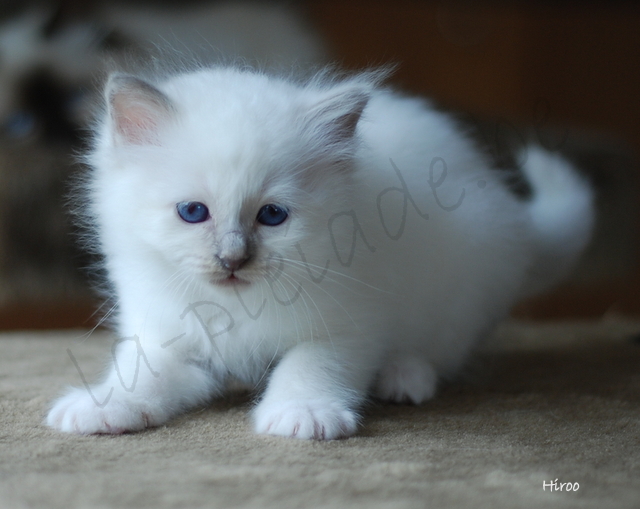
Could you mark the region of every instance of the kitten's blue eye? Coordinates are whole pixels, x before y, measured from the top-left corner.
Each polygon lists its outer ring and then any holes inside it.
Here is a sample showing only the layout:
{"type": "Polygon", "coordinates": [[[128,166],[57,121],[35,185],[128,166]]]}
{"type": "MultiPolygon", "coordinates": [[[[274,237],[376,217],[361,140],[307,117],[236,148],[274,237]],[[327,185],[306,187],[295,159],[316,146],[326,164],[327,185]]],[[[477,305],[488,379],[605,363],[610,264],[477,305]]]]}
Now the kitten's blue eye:
{"type": "Polygon", "coordinates": [[[259,211],[257,217],[257,221],[262,224],[268,226],[277,226],[283,223],[287,219],[288,215],[288,211],[284,208],[273,204],[269,204],[262,207],[259,211]]]}
{"type": "Polygon", "coordinates": [[[209,218],[209,210],[202,202],[182,202],[177,204],[177,211],[180,217],[185,221],[189,223],[198,223],[203,222],[209,218]]]}

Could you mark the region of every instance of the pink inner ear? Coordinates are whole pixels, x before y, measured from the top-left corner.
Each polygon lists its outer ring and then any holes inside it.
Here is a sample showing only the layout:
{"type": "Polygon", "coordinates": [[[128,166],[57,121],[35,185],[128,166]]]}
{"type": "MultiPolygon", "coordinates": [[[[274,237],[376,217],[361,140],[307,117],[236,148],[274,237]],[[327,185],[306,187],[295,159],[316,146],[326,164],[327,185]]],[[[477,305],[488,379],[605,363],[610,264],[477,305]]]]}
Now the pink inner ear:
{"type": "Polygon", "coordinates": [[[160,144],[160,131],[173,117],[174,111],[169,99],[160,91],[143,81],[136,78],[126,77],[114,77],[110,82],[108,95],[114,142],[135,145],[160,144]]]}
{"type": "Polygon", "coordinates": [[[153,113],[143,106],[138,105],[122,109],[115,108],[114,114],[117,134],[127,143],[139,145],[148,144],[158,144],[157,132],[159,127],[159,120],[153,113]]]}
{"type": "Polygon", "coordinates": [[[112,104],[113,108],[113,118],[115,125],[115,131],[118,138],[126,143],[135,145],[154,144],[158,144],[158,131],[161,121],[162,111],[153,111],[153,107],[158,107],[158,105],[150,104],[142,104],[134,98],[118,96],[113,98],[112,104]]]}

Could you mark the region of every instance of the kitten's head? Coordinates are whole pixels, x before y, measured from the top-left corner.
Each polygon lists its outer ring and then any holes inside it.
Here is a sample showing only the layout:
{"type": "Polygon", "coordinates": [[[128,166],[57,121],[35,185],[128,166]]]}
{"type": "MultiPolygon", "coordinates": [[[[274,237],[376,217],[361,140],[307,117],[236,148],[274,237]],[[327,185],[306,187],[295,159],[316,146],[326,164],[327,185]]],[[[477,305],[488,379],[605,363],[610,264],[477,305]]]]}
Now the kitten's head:
{"type": "Polygon", "coordinates": [[[330,217],[351,207],[348,203],[353,159],[358,143],[356,128],[373,87],[372,80],[363,78],[329,84],[318,81],[301,86],[259,74],[231,69],[215,69],[179,76],[156,86],[134,77],[118,75],[111,77],[106,90],[107,109],[90,162],[95,170],[92,186],[94,213],[107,257],[145,256],[166,265],[170,272],[196,277],[215,287],[247,288],[273,276],[274,272],[300,272],[292,260],[300,260],[300,251],[309,263],[325,263],[333,234],[328,227],[330,217]]]}

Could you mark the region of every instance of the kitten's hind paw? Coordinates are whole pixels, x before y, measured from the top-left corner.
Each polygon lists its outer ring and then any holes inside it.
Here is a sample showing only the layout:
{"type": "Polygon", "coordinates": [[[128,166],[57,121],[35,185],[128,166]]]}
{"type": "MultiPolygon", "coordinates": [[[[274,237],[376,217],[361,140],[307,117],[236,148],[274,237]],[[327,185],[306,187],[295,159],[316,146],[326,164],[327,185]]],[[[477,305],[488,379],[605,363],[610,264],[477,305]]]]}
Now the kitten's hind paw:
{"type": "Polygon", "coordinates": [[[434,396],[436,390],[437,374],[429,363],[419,358],[406,356],[399,356],[389,361],[380,371],[375,388],[375,395],[381,399],[397,403],[409,402],[415,404],[420,404],[434,396]]]}
{"type": "Polygon", "coordinates": [[[104,406],[86,389],[73,388],[64,396],[55,401],[46,419],[46,424],[50,427],[68,433],[91,434],[118,434],[133,431],[137,431],[160,424],[165,420],[147,408],[143,408],[112,393],[103,394],[101,390],[96,391],[105,403],[104,406]]]}
{"type": "Polygon", "coordinates": [[[331,401],[317,399],[315,400],[292,400],[277,402],[262,402],[254,409],[254,428],[257,433],[304,439],[329,440],[350,436],[356,432],[358,421],[356,413],[342,405],[331,401]]]}

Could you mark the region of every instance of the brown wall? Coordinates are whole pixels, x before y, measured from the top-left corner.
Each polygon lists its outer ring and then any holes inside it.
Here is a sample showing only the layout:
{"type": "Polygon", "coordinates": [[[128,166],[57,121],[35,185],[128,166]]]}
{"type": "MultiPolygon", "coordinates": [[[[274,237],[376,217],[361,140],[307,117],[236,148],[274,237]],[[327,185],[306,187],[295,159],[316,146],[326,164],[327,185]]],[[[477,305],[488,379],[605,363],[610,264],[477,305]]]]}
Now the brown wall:
{"type": "Polygon", "coordinates": [[[610,2],[592,3],[480,2],[368,1],[360,0],[338,1],[324,0],[310,3],[313,18],[333,45],[336,54],[348,68],[359,68],[392,62],[400,64],[393,81],[412,91],[431,95],[448,106],[482,114],[510,117],[532,122],[540,120],[540,101],[548,105],[547,121],[607,131],[640,147],[640,7],[631,4],[610,2]]]}

